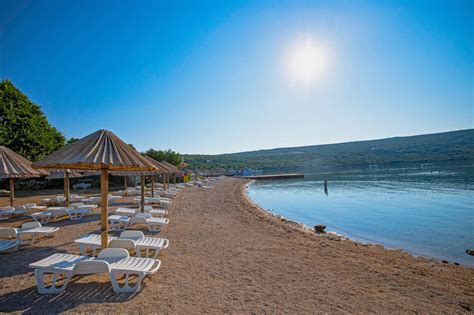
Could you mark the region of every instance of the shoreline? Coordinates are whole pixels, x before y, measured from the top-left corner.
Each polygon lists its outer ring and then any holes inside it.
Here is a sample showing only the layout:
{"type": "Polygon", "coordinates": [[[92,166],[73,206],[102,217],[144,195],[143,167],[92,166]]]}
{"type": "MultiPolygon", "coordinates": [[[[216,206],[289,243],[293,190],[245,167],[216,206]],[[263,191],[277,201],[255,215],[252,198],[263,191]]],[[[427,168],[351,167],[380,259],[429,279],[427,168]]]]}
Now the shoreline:
{"type": "Polygon", "coordinates": [[[353,242],[358,244],[362,246],[377,246],[382,248],[388,251],[400,251],[409,255],[416,259],[426,259],[430,261],[433,260],[439,263],[448,264],[465,267],[465,268],[474,269],[474,265],[466,265],[452,261],[431,256],[420,255],[413,253],[401,248],[394,248],[388,247],[383,244],[373,241],[364,242],[333,231],[328,231],[325,233],[315,233],[314,229],[309,226],[305,224],[289,218],[283,216],[275,213],[270,210],[264,208],[251,199],[248,193],[247,189],[252,185],[258,181],[256,179],[252,179],[247,183],[245,184],[242,193],[247,201],[253,206],[265,213],[269,215],[274,217],[279,220],[284,224],[289,224],[293,226],[298,226],[302,232],[307,233],[313,234],[317,236],[324,237],[331,239],[337,238],[341,240],[353,242]]]}

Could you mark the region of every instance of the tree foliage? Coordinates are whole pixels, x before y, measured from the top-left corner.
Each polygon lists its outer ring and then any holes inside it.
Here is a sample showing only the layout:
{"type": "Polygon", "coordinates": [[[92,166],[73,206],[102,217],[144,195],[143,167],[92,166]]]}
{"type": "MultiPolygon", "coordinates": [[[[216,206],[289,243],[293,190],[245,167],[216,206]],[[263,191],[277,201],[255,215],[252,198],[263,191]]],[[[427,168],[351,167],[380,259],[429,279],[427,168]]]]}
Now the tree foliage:
{"type": "Polygon", "coordinates": [[[66,145],[68,145],[80,139],[73,137],[70,138],[66,140],[66,145]]]}
{"type": "Polygon", "coordinates": [[[150,149],[142,153],[160,162],[162,161],[166,161],[176,166],[179,166],[182,161],[182,158],[180,154],[170,149],[164,151],[162,150],[158,150],[150,149]]]}
{"type": "Polygon", "coordinates": [[[49,122],[39,106],[35,104],[24,94],[13,85],[11,81],[7,80],[0,81],[0,144],[8,147],[19,154],[30,160],[35,161],[43,158],[50,153],[62,147],[65,143],[65,137],[54,127],[49,122]]]}

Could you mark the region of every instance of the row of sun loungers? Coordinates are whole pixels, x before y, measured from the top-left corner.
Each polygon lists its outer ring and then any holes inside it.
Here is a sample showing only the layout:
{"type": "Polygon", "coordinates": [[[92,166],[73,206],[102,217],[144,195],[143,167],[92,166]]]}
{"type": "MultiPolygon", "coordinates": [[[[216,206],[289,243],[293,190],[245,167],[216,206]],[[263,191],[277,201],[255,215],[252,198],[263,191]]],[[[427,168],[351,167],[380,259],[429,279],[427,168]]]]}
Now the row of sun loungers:
{"type": "MultiPolygon", "coordinates": [[[[118,293],[131,293],[139,291],[144,278],[157,272],[161,265],[161,261],[157,259],[161,250],[168,248],[170,240],[162,238],[145,236],[141,230],[125,230],[133,225],[145,225],[150,232],[159,232],[170,220],[164,217],[168,214],[167,210],[154,208],[148,204],[159,204],[162,208],[166,208],[171,204],[171,200],[181,188],[187,187],[176,185],[176,189],[171,190],[168,198],[162,196],[153,198],[147,197],[143,214],[137,209],[120,207],[108,218],[111,229],[121,231],[119,236],[108,236],[108,248],[101,250],[101,237],[97,234],[86,234],[73,242],[79,247],[80,255],[65,254],[57,253],[33,263],[28,266],[34,269],[38,292],[42,294],[57,294],[65,291],[74,275],[80,275],[104,273],[109,275],[113,290],[118,293]],[[52,283],[46,285],[45,276],[52,275],[52,283]],[[131,252],[136,257],[131,257],[131,252]]],[[[50,235],[60,229],[56,227],[43,227],[40,222],[48,222],[52,219],[67,216],[73,220],[79,219],[94,209],[100,202],[100,198],[96,197],[74,199],[81,202],[72,203],[70,207],[48,207],[32,205],[27,209],[38,210],[31,215],[37,222],[26,222],[20,229],[10,228],[0,228],[0,238],[9,238],[0,241],[0,253],[4,250],[16,250],[21,246],[22,240],[29,237],[33,242],[37,237],[50,235]]],[[[109,201],[118,200],[122,196],[109,196],[109,201]]],[[[17,210],[18,209],[6,209],[6,211],[17,210]]],[[[139,199],[134,201],[140,203],[139,199]]]]}

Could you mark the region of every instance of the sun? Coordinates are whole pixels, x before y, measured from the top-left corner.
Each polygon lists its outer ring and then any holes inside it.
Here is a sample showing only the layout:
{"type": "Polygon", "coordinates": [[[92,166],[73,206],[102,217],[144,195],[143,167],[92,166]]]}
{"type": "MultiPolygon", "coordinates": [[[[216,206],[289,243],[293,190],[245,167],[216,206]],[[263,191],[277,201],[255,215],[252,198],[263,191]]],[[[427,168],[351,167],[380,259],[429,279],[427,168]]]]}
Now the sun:
{"type": "Polygon", "coordinates": [[[292,83],[304,85],[307,85],[312,83],[319,79],[325,72],[327,64],[327,55],[322,46],[317,44],[313,39],[307,37],[294,43],[288,51],[286,59],[287,72],[292,83]]]}

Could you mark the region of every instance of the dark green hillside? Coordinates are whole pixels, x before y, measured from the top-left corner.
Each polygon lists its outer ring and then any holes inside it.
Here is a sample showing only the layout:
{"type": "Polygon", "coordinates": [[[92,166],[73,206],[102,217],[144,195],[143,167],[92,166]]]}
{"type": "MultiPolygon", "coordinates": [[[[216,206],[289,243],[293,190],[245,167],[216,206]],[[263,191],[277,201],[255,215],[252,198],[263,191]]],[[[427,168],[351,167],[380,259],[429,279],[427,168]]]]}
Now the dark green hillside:
{"type": "Polygon", "coordinates": [[[424,163],[446,161],[463,161],[474,162],[474,129],[405,137],[398,137],[385,139],[334,144],[272,149],[229,154],[213,155],[185,155],[185,160],[192,168],[209,169],[223,167],[228,169],[245,167],[256,168],[309,168],[336,167],[345,167],[378,164],[416,162],[424,163]]]}

